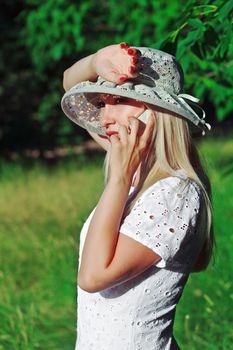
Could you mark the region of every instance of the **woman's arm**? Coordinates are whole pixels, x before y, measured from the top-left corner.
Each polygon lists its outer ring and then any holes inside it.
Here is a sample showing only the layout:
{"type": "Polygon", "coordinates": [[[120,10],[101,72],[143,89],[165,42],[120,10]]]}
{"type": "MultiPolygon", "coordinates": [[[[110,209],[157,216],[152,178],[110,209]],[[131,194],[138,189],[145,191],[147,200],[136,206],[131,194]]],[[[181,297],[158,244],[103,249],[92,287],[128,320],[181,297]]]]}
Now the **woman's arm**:
{"type": "Polygon", "coordinates": [[[68,90],[75,85],[83,81],[90,80],[90,81],[94,81],[97,79],[97,75],[94,64],[95,54],[93,54],[83,58],[72,65],[70,68],[66,69],[63,75],[63,86],[66,92],[68,90]]]}
{"type": "MultiPolygon", "coordinates": [[[[75,63],[63,73],[63,86],[66,92],[68,90],[75,85],[85,80],[94,81],[97,79],[97,75],[94,62],[95,58],[95,54],[93,54],[83,58],[75,63]]],[[[97,134],[90,132],[89,133],[91,136],[103,149],[107,151],[108,149],[109,144],[108,140],[106,140],[102,138],[97,134]]]]}
{"type": "Polygon", "coordinates": [[[120,140],[116,135],[112,135],[110,139],[111,143],[110,156],[110,178],[101,197],[91,221],[84,244],[78,278],[78,283],[81,288],[90,292],[95,292],[131,278],[145,270],[149,266],[161,258],[151,250],[141,244],[122,236],[119,231],[121,220],[126,203],[133,176],[145,154],[146,148],[151,137],[154,124],[154,120],[151,116],[139,142],[138,137],[138,131],[139,123],[137,119],[132,120],[131,134],[127,134],[127,129],[123,126],[119,128],[120,140]]]}

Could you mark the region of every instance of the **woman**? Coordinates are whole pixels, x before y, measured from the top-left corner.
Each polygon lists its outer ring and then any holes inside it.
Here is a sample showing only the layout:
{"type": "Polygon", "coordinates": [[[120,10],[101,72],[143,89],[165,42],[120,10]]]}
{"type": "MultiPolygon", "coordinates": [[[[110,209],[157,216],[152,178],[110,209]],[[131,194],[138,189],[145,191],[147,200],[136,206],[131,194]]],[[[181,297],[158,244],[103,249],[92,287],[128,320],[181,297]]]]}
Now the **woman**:
{"type": "Polygon", "coordinates": [[[210,184],[202,166],[190,134],[196,130],[207,131],[211,126],[193,110],[185,100],[197,101],[192,96],[180,94],[183,81],[182,69],[174,57],[164,52],[148,48],[131,48],[125,42],[118,45],[111,45],[77,62],[64,72],[64,87],[67,91],[62,100],[62,107],[67,116],[75,122],[88,130],[92,136],[107,151],[106,162],[106,186],[98,203],[83,226],[80,238],[78,285],[78,335],[75,349],[82,350],[180,349],[173,335],[173,326],[176,307],[191,271],[203,271],[210,261],[213,244],[213,233],[210,194],[210,184]]]}

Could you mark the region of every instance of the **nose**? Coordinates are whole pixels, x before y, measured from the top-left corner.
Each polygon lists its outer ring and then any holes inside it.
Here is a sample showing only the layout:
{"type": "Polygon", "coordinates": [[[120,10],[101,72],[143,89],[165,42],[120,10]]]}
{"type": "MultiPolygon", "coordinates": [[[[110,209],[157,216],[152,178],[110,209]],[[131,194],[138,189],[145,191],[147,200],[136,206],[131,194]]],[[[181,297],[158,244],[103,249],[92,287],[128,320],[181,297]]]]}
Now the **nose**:
{"type": "Polygon", "coordinates": [[[102,108],[100,116],[100,122],[103,127],[107,128],[111,125],[115,124],[116,122],[112,114],[111,107],[111,105],[105,104],[105,106],[106,107],[102,108]]]}

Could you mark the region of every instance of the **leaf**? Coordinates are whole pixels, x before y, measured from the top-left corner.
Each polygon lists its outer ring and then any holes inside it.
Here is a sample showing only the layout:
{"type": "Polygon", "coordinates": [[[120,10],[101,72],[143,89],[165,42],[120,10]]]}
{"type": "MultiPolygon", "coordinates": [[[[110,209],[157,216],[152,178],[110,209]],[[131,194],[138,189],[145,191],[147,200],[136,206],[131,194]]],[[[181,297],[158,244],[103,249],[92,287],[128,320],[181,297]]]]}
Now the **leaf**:
{"type": "Polygon", "coordinates": [[[188,23],[194,28],[199,29],[203,29],[203,31],[205,27],[203,22],[198,18],[192,18],[188,20],[188,23]]]}
{"type": "Polygon", "coordinates": [[[218,49],[218,45],[220,41],[218,34],[212,26],[208,26],[210,27],[205,31],[203,39],[203,42],[201,43],[204,54],[204,57],[208,59],[215,57],[217,53],[218,49]]]}
{"type": "Polygon", "coordinates": [[[51,50],[51,55],[54,60],[59,60],[61,58],[63,50],[63,42],[58,42],[56,45],[55,44],[51,50]]]}
{"type": "Polygon", "coordinates": [[[201,29],[197,29],[188,33],[186,37],[182,40],[179,41],[177,47],[177,56],[179,60],[182,56],[183,56],[185,52],[189,50],[196,42],[201,40],[203,36],[204,31],[201,29]]]}
{"type": "Polygon", "coordinates": [[[175,38],[175,40],[174,41],[170,35],[165,41],[164,40],[160,46],[160,48],[161,50],[166,52],[170,54],[175,56],[176,54],[177,46],[178,42],[178,38],[179,36],[178,34],[175,38]]]}
{"type": "Polygon", "coordinates": [[[202,47],[199,42],[196,42],[192,47],[191,49],[194,54],[201,59],[205,58],[204,57],[204,54],[202,48],[202,47]]]}
{"type": "Polygon", "coordinates": [[[231,0],[229,0],[219,11],[219,17],[223,22],[233,10],[233,1],[231,0]]]}
{"type": "Polygon", "coordinates": [[[232,32],[231,25],[230,20],[226,32],[222,39],[221,45],[220,47],[219,54],[220,58],[224,58],[224,57],[227,53],[228,49],[229,51],[230,44],[232,37],[232,32]]]}
{"type": "Polygon", "coordinates": [[[194,6],[192,10],[192,16],[196,17],[211,14],[209,13],[213,13],[216,12],[218,8],[216,7],[218,6],[212,5],[200,5],[198,6],[194,6]]]}

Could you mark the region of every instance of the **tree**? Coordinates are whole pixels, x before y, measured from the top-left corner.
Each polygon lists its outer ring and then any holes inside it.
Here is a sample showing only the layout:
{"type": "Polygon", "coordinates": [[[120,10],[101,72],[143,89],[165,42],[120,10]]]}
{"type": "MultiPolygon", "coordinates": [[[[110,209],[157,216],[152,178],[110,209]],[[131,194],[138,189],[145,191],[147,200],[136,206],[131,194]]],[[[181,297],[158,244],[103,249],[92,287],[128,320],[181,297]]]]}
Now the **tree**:
{"type": "Polygon", "coordinates": [[[233,5],[232,1],[208,0],[200,2],[192,0],[175,2],[171,1],[159,1],[133,0],[128,3],[117,3],[113,0],[101,0],[97,2],[93,0],[78,1],[66,0],[26,0],[17,2],[17,14],[11,0],[4,10],[15,17],[11,23],[4,22],[2,35],[14,38],[3,45],[3,54],[0,58],[0,67],[6,80],[7,91],[1,91],[1,111],[4,116],[4,127],[0,126],[5,146],[10,144],[10,136],[14,137],[9,128],[13,123],[19,141],[16,147],[26,147],[25,134],[31,146],[50,147],[58,144],[79,142],[86,133],[65,118],[60,108],[60,101],[64,92],[62,88],[62,72],[77,59],[94,52],[105,45],[125,41],[136,46],[149,46],[161,49],[177,56],[186,74],[185,91],[201,99],[202,103],[210,104],[214,110],[218,122],[229,117],[232,107],[233,88],[231,83],[233,74],[232,63],[232,19],[233,5]],[[14,86],[18,87],[18,94],[14,93],[14,86]],[[17,127],[24,122],[24,130],[17,127]],[[14,104],[10,103],[10,96],[14,98],[14,104]],[[12,58],[8,62],[9,53],[12,58]]]}

